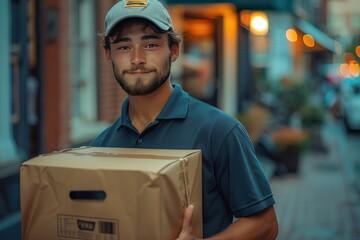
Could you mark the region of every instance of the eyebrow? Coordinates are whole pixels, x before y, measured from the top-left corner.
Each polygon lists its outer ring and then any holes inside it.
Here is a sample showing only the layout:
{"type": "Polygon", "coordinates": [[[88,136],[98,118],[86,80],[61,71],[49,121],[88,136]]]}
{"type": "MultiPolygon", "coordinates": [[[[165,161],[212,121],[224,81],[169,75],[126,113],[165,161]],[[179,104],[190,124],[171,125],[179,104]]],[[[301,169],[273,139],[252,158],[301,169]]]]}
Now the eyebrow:
{"type": "MultiPolygon", "coordinates": [[[[147,40],[155,39],[156,40],[162,39],[160,35],[156,34],[151,34],[149,35],[145,35],[141,37],[141,39],[142,41],[147,40]]],[[[131,38],[127,37],[120,37],[117,42],[131,42],[131,38]]]]}
{"type": "Polygon", "coordinates": [[[157,39],[155,40],[162,39],[160,35],[156,34],[152,34],[150,35],[146,35],[141,38],[142,40],[157,39]]]}

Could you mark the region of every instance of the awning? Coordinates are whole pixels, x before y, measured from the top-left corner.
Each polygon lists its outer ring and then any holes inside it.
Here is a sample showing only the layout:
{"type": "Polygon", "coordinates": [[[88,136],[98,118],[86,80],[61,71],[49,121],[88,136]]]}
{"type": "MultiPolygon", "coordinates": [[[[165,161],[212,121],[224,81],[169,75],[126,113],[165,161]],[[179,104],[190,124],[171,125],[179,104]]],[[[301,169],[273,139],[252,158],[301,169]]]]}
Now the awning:
{"type": "Polygon", "coordinates": [[[325,33],[313,25],[306,21],[301,19],[297,19],[295,23],[295,27],[299,30],[305,34],[309,34],[314,38],[316,42],[320,45],[326,50],[336,53],[336,44],[335,40],[334,40],[325,33]]]}
{"type": "Polygon", "coordinates": [[[293,10],[292,6],[293,6],[292,2],[294,1],[290,0],[256,0],[258,1],[250,0],[230,0],[226,1],[222,0],[208,0],[205,2],[202,0],[166,0],[168,1],[164,1],[168,4],[205,4],[222,3],[226,3],[235,5],[237,9],[261,10],[268,10],[287,11],[292,12],[293,10]]]}

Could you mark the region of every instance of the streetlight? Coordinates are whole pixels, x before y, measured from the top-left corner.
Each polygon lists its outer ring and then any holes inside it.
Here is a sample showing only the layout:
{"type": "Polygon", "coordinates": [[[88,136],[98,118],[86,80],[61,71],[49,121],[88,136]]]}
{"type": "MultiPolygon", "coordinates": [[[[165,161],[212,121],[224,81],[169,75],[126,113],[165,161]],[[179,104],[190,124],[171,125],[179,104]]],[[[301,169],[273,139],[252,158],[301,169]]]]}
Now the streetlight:
{"type": "Polygon", "coordinates": [[[250,26],[250,30],[252,34],[257,35],[266,35],[268,32],[268,28],[269,28],[267,15],[263,12],[256,11],[251,13],[250,26]]]}

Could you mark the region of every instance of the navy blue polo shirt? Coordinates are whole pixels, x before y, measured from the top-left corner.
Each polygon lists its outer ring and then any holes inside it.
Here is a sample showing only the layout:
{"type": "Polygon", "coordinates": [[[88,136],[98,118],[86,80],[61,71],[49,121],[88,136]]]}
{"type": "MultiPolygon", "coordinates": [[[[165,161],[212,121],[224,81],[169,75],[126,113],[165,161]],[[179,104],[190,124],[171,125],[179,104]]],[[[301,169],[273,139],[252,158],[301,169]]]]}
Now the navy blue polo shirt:
{"type": "Polygon", "coordinates": [[[139,148],[172,149],[202,149],[202,155],[203,207],[203,237],[209,237],[225,229],[233,220],[233,215],[237,218],[251,215],[263,210],[275,203],[268,181],[255,155],[253,147],[245,129],[237,120],[214,107],[200,101],[190,96],[178,85],[174,84],[174,89],[168,101],[156,119],[140,134],[132,125],[128,113],[128,98],[124,101],[120,117],[91,143],[91,146],[106,147],[139,148]]]}

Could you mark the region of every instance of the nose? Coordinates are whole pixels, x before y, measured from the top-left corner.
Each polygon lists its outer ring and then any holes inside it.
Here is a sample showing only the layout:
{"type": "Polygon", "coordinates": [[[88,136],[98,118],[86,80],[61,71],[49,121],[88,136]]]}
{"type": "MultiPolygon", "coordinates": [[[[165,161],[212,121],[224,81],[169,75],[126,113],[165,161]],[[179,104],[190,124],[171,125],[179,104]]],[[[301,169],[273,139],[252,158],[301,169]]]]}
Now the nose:
{"type": "Polygon", "coordinates": [[[132,64],[137,65],[144,64],[145,62],[145,56],[144,51],[140,48],[134,48],[133,51],[131,62],[132,64]]]}

